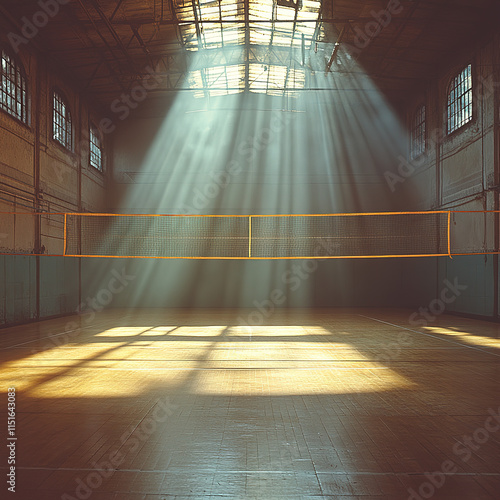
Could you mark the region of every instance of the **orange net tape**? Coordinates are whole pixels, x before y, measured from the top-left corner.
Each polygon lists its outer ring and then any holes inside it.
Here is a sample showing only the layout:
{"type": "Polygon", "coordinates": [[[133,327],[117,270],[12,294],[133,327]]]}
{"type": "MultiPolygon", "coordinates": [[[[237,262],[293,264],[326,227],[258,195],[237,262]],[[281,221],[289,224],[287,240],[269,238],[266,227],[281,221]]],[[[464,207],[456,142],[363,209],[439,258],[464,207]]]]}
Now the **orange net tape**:
{"type": "Polygon", "coordinates": [[[398,212],[335,214],[233,215],[102,214],[90,213],[0,213],[0,253],[11,255],[45,255],[75,257],[185,259],[321,259],[417,257],[490,254],[498,253],[491,235],[494,231],[492,224],[498,224],[498,212],[477,212],[434,211],[430,212],[398,212]],[[42,245],[34,250],[32,238],[36,217],[42,234],[42,245]]]}

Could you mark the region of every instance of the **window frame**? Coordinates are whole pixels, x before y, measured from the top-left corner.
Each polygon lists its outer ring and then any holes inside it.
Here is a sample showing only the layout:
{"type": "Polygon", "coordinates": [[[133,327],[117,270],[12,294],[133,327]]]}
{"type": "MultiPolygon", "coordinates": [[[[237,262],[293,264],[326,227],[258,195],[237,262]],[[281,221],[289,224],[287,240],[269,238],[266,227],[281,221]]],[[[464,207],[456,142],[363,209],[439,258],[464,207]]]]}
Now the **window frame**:
{"type": "MultiPolygon", "coordinates": [[[[17,92],[19,88],[21,92],[21,97],[24,93],[24,103],[21,99],[20,105],[22,106],[21,111],[21,116],[14,112],[5,105],[5,106],[0,102],[0,110],[21,124],[29,128],[31,127],[30,91],[29,82],[23,62],[19,57],[15,55],[4,45],[0,44],[0,90],[4,73],[2,67],[2,63],[4,54],[9,58],[14,68],[15,76],[19,75],[21,79],[20,86],[14,81],[14,85],[16,89],[15,103],[18,104],[17,97],[18,97],[17,92]]],[[[8,96],[12,97],[9,93],[8,96]]]]}
{"type": "Polygon", "coordinates": [[[474,82],[474,66],[472,62],[467,62],[459,71],[455,72],[448,83],[446,95],[445,118],[446,136],[450,137],[462,131],[473,123],[475,118],[474,82]],[[456,96],[453,102],[450,100],[453,92],[461,92],[461,86],[465,81],[464,74],[471,79],[471,85],[466,91],[456,96]],[[458,118],[469,108],[470,115],[468,119],[457,126],[458,118]],[[465,96],[470,94],[470,103],[462,106],[465,102],[465,96]],[[453,113],[451,112],[453,104],[456,106],[460,104],[460,108],[455,107],[453,113]],[[453,117],[455,121],[452,129],[452,123],[453,117]]]}
{"type": "Polygon", "coordinates": [[[103,135],[100,130],[92,120],[89,123],[89,165],[93,170],[98,172],[104,174],[105,163],[105,159],[104,144],[103,135]],[[93,161],[93,145],[98,147],[100,152],[100,167],[95,165],[93,161]],[[99,140],[99,144],[97,144],[93,141],[93,137],[95,137],[99,140]]]}
{"type": "MultiPolygon", "coordinates": [[[[51,94],[52,112],[52,130],[51,139],[59,146],[63,148],[70,153],[74,153],[75,141],[75,131],[72,113],[69,104],[66,94],[58,87],[54,87],[51,94]],[[55,137],[55,118],[56,114],[55,101],[56,95],[59,99],[59,102],[65,107],[67,115],[69,116],[70,128],[70,145],[64,143],[55,137]]],[[[63,126],[62,129],[66,137],[67,131],[63,126]]],[[[64,118],[59,112],[58,114],[63,118],[64,118]]]]}
{"type": "Polygon", "coordinates": [[[410,159],[413,160],[418,158],[427,152],[427,106],[424,101],[416,106],[412,115],[411,114],[410,135],[410,159]],[[415,146],[418,144],[421,145],[417,151],[415,146]]]}

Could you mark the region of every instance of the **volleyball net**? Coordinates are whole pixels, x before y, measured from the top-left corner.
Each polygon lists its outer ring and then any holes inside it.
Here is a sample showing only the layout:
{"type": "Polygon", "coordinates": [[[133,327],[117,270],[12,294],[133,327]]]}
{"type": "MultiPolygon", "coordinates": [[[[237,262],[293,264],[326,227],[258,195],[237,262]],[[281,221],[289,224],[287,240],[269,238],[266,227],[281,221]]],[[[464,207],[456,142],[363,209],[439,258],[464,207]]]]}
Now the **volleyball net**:
{"type": "Polygon", "coordinates": [[[319,259],[415,257],[498,254],[499,212],[434,211],[430,212],[393,212],[349,214],[293,215],[202,215],[59,213],[0,213],[0,255],[39,255],[76,257],[183,259],[319,259]]]}
{"type": "Polygon", "coordinates": [[[202,259],[279,259],[404,256],[417,255],[448,255],[448,212],[414,214],[304,215],[244,216],[207,216],[107,215],[67,214],[65,254],[75,256],[202,259]]]}

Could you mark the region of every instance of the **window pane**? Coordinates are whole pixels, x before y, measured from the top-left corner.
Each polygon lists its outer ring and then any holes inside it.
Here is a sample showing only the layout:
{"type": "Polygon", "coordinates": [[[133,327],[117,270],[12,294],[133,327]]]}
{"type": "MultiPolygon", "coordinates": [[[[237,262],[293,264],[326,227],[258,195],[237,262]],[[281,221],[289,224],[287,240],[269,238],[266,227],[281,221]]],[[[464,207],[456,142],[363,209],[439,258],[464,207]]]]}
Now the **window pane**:
{"type": "Polygon", "coordinates": [[[473,94],[472,68],[469,64],[460,74],[455,77],[451,83],[448,98],[448,108],[447,117],[448,115],[447,125],[448,133],[454,132],[471,121],[473,117],[473,94]]]}
{"type": "Polygon", "coordinates": [[[4,50],[1,53],[0,78],[0,108],[7,112],[16,118],[27,124],[26,95],[26,80],[21,66],[4,50]]]}
{"type": "Polygon", "coordinates": [[[424,104],[417,109],[415,113],[412,125],[411,136],[411,158],[413,159],[419,156],[425,152],[426,148],[426,108],[424,104]]]}
{"type": "Polygon", "coordinates": [[[103,158],[102,149],[102,143],[100,133],[96,127],[92,125],[90,129],[90,165],[102,172],[103,170],[103,165],[102,156],[103,158]]]}
{"type": "Polygon", "coordinates": [[[53,99],[53,139],[55,140],[68,149],[72,151],[72,126],[71,115],[68,106],[59,93],[54,92],[53,99]]]}

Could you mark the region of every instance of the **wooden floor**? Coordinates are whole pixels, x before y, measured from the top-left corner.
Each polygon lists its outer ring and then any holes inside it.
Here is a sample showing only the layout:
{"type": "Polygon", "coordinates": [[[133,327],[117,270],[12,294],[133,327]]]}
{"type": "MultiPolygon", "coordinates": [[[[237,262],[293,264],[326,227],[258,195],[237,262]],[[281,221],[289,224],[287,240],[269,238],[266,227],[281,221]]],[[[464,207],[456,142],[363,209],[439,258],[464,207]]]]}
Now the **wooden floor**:
{"type": "MultiPolygon", "coordinates": [[[[500,499],[500,415],[500,379],[500,325],[443,315],[428,326],[412,327],[409,320],[413,311],[359,310],[279,311],[268,317],[264,326],[249,328],[237,326],[252,311],[196,310],[116,310],[78,318],[65,318],[0,330],[2,397],[1,422],[6,435],[7,387],[16,387],[16,499],[158,500],[175,498],[288,499],[326,498],[345,499],[500,499]]],[[[5,475],[8,461],[2,456],[1,469],[5,475]]]]}

